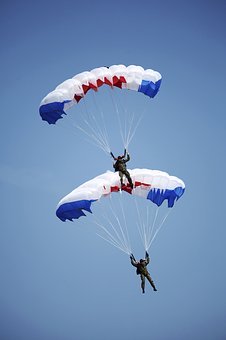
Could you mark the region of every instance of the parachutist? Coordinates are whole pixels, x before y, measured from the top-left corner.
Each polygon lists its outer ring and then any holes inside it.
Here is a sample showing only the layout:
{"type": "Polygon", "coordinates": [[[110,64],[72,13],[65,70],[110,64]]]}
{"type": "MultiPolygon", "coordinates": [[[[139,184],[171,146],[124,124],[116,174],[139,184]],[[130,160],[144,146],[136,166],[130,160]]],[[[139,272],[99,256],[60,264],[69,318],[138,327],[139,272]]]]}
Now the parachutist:
{"type": "Polygon", "coordinates": [[[129,152],[128,154],[125,148],[124,150],[124,154],[121,156],[115,157],[112,152],[110,154],[116,162],[113,165],[115,172],[118,171],[119,173],[119,174],[121,185],[122,188],[125,184],[123,182],[123,176],[125,175],[129,183],[131,188],[133,189],[133,183],[129,173],[127,169],[126,164],[130,159],[130,157],[129,152]],[[126,156],[127,153],[127,158],[126,156]]]}
{"type": "Polygon", "coordinates": [[[145,293],[145,278],[147,278],[147,279],[151,285],[154,291],[158,291],[157,290],[153,281],[147,269],[147,265],[149,264],[150,260],[150,258],[146,250],[145,259],[140,259],[140,262],[136,261],[132,253],[130,256],[131,264],[138,269],[136,271],[137,275],[140,275],[141,279],[141,285],[142,293],[145,293]]]}

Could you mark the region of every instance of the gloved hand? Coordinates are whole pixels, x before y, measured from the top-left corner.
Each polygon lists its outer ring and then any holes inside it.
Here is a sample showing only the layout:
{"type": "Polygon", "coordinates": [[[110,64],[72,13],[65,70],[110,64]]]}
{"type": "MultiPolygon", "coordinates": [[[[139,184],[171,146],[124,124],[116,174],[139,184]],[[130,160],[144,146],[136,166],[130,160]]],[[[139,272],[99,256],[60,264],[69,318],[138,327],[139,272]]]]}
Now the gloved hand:
{"type": "Polygon", "coordinates": [[[130,258],[131,260],[135,260],[133,253],[132,255],[131,253],[130,258]]]}
{"type": "Polygon", "coordinates": [[[149,256],[149,255],[147,251],[146,251],[145,255],[147,259],[149,256]]]}

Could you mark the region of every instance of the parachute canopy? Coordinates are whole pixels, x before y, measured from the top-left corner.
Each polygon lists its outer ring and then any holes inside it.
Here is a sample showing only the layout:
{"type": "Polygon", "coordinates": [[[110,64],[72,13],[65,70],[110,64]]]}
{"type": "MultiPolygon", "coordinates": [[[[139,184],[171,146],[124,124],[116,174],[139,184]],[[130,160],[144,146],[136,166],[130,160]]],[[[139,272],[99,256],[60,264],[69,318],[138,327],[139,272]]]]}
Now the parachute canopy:
{"type": "Polygon", "coordinates": [[[114,192],[119,192],[121,189],[133,195],[140,196],[151,201],[159,207],[165,200],[168,201],[168,207],[173,208],[175,201],[179,199],[183,194],[185,190],[185,185],[183,181],[177,177],[171,176],[165,172],[156,170],[142,169],[129,170],[134,186],[132,190],[128,183],[121,188],[118,172],[113,172],[109,171],[86,182],[75,189],[61,200],[57,206],[56,215],[63,221],[77,219],[85,215],[84,210],[91,213],[91,207],[92,203],[105,196],[107,196],[114,192]]]}
{"type": "Polygon", "coordinates": [[[67,113],[65,111],[81,100],[91,88],[95,91],[104,84],[117,87],[121,89],[125,89],[132,90],[143,93],[153,99],[158,92],[160,87],[162,78],[159,72],[149,69],[144,70],[143,67],[139,66],[131,65],[127,67],[124,65],[113,65],[109,67],[101,67],[93,69],[93,70],[80,73],[58,85],[55,90],[49,93],[41,102],[39,110],[42,119],[50,124],[55,124],[58,119],[62,118],[62,115],[67,113]]]}

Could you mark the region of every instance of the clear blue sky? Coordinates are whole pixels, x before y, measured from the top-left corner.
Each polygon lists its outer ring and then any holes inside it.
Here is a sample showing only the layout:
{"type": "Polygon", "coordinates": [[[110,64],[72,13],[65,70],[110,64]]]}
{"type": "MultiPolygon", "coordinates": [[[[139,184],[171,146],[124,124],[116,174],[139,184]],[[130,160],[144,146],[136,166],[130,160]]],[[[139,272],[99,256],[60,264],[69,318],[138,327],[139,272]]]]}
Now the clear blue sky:
{"type": "Polygon", "coordinates": [[[0,266],[1,270],[0,291],[0,338],[4,340],[97,340],[104,339],[155,340],[226,339],[226,298],[225,207],[225,139],[226,19],[226,5],[225,1],[110,1],[22,1],[2,1],[0,6],[1,70],[1,122],[0,129],[1,147],[0,170],[1,200],[0,231],[0,266]],[[151,115],[145,115],[145,121],[130,146],[131,159],[130,168],[144,167],[166,171],[183,179],[186,185],[186,192],[170,215],[165,226],[151,249],[152,262],[149,268],[159,290],[155,294],[148,285],[145,296],[141,294],[139,280],[127,256],[100,239],[82,223],[62,223],[55,215],[55,208],[60,198],[85,181],[112,168],[112,160],[81,137],[41,121],[38,110],[41,99],[61,82],[79,72],[101,66],[121,63],[127,65],[134,64],[157,70],[163,75],[161,91],[150,104],[151,115]]]}

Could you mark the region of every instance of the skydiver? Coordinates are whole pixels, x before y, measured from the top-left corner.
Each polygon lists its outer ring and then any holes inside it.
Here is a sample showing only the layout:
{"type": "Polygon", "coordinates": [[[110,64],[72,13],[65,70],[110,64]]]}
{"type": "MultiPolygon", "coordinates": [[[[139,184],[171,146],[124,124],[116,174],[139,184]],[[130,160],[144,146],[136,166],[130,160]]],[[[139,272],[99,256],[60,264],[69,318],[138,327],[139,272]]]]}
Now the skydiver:
{"type": "Polygon", "coordinates": [[[131,264],[138,269],[136,271],[137,275],[140,275],[141,279],[141,283],[142,293],[145,293],[145,278],[147,278],[147,279],[151,285],[154,291],[158,291],[157,290],[153,281],[146,267],[147,267],[148,263],[149,265],[150,259],[149,255],[146,250],[145,257],[145,259],[140,259],[139,263],[138,260],[137,262],[133,254],[130,255],[131,264]]]}
{"type": "Polygon", "coordinates": [[[125,185],[123,182],[123,175],[125,175],[129,183],[131,188],[133,189],[133,185],[132,180],[126,166],[126,161],[127,163],[130,159],[130,157],[129,152],[128,154],[125,148],[124,153],[122,156],[115,157],[111,151],[110,154],[116,162],[113,165],[115,172],[118,171],[119,173],[120,180],[121,184],[121,187],[125,185]],[[127,153],[127,158],[125,158],[126,156],[127,153]]]}

